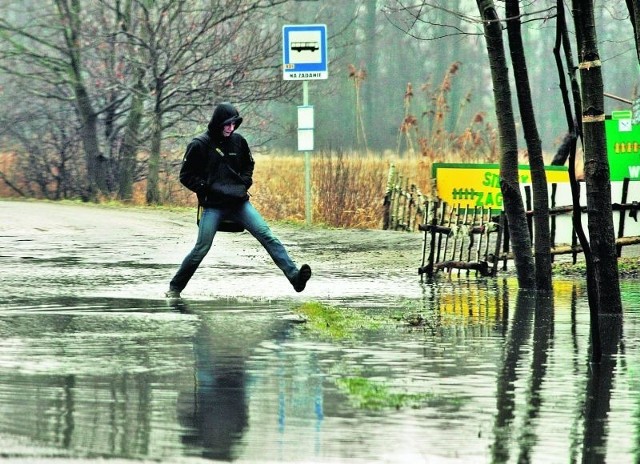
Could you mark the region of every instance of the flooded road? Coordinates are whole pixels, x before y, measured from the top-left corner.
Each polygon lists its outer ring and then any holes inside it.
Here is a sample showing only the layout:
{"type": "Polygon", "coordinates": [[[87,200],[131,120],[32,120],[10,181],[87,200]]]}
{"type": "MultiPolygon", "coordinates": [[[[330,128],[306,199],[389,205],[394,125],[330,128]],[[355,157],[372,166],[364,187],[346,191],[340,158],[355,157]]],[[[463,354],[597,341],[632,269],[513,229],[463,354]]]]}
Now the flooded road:
{"type": "Polygon", "coordinates": [[[616,318],[603,319],[608,342],[603,363],[589,365],[589,323],[585,284],[579,280],[556,281],[554,298],[542,299],[518,291],[512,278],[484,280],[457,276],[432,283],[421,282],[417,274],[422,246],[420,235],[379,231],[347,231],[279,226],[273,228],[298,262],[310,262],[315,273],[305,292],[297,295],[260,246],[247,234],[221,234],[180,301],[166,301],[162,296],[173,273],[196,237],[192,212],[110,208],[56,203],[0,201],[0,433],[0,457],[9,462],[193,462],[354,462],[495,463],[638,462],[640,442],[640,281],[623,281],[624,326],[616,318]],[[318,330],[294,317],[300,305],[312,302],[338,308],[361,322],[340,333],[318,330]]]}

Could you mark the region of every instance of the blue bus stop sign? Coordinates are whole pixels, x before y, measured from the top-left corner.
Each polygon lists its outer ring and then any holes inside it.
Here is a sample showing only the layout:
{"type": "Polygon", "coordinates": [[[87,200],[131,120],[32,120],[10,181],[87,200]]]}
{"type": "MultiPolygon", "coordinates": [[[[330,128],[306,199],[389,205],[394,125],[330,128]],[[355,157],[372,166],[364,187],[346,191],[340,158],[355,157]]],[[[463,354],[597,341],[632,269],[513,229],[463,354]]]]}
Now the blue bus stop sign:
{"type": "Polygon", "coordinates": [[[326,25],[318,24],[311,25],[283,25],[283,80],[301,80],[328,79],[327,40],[326,25]]]}

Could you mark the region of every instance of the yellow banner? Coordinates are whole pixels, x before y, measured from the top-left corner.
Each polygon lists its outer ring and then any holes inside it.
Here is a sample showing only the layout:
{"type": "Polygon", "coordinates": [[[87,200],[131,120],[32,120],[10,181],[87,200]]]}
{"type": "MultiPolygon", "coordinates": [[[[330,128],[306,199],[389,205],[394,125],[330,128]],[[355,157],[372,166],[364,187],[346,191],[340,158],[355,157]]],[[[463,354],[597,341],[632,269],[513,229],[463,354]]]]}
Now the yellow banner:
{"type": "MultiPolygon", "coordinates": [[[[434,163],[432,169],[432,175],[435,180],[438,198],[452,206],[471,207],[478,207],[502,209],[503,200],[500,187],[499,164],[434,163]]],[[[545,166],[547,183],[569,183],[568,168],[564,166],[545,166]]],[[[531,184],[531,176],[529,166],[519,165],[519,180],[521,185],[531,184]]]]}

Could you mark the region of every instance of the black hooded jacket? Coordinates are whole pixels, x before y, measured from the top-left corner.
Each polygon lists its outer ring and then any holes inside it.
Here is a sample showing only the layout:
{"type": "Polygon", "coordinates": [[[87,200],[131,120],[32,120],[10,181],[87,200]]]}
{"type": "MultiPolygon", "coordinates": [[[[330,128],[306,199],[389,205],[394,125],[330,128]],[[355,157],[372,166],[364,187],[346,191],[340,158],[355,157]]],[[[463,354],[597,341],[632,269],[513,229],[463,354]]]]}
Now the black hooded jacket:
{"type": "Polygon", "coordinates": [[[248,200],[248,190],[252,184],[252,179],[254,163],[247,141],[239,134],[234,131],[230,136],[224,137],[222,133],[224,124],[235,123],[236,129],[240,126],[243,120],[234,106],[229,103],[220,103],[214,110],[206,132],[194,138],[188,145],[184,156],[180,174],[180,181],[186,187],[197,194],[199,205],[206,207],[232,207],[248,200]]]}

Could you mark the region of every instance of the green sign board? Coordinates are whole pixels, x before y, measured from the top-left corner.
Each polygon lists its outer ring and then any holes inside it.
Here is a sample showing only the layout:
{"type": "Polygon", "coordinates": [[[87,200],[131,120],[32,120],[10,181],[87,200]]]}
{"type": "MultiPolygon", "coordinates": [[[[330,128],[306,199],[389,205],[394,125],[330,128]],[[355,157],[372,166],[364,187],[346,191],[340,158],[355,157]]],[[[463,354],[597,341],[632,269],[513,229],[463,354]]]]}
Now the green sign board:
{"type": "Polygon", "coordinates": [[[612,113],[611,118],[605,120],[605,125],[607,144],[607,154],[610,167],[610,179],[613,181],[621,181],[627,178],[634,180],[640,180],[640,124],[634,124],[632,118],[631,111],[619,111],[612,113]]]}

